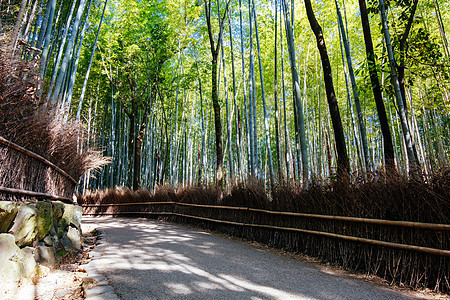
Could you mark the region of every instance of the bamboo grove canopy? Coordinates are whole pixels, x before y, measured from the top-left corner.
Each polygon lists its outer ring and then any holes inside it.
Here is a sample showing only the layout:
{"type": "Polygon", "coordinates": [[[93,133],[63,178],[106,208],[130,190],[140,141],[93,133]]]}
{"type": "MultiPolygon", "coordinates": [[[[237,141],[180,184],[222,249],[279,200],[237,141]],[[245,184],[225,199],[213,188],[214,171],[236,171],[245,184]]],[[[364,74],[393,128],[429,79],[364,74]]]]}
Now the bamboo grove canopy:
{"type": "Polygon", "coordinates": [[[73,118],[86,128],[84,138],[76,140],[78,150],[96,145],[113,160],[94,179],[87,173],[79,189],[123,185],[152,188],[158,184],[187,185],[213,183],[221,187],[253,177],[264,181],[269,185],[283,181],[307,183],[316,179],[327,180],[351,176],[364,178],[364,173],[378,171],[395,172],[416,178],[425,178],[448,167],[450,152],[449,52],[447,36],[450,4],[449,0],[370,0],[300,1],[278,0],[128,0],[118,1],[96,0],[7,0],[0,3],[1,43],[9,54],[36,64],[40,101],[57,107],[65,119],[73,118]]]}

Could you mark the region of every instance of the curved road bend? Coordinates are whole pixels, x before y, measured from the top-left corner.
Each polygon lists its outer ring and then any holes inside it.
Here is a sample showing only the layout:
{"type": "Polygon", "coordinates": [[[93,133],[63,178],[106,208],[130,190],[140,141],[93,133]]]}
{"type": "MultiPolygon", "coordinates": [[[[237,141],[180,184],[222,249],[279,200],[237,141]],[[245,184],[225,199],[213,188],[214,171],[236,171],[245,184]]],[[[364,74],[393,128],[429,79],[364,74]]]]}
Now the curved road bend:
{"type": "Polygon", "coordinates": [[[144,219],[110,218],[95,218],[83,217],[83,225],[98,227],[106,232],[106,246],[103,254],[97,262],[101,270],[119,297],[123,299],[336,299],[412,299],[410,295],[400,293],[360,280],[320,270],[311,263],[306,263],[259,249],[208,233],[173,224],[144,219]]]}

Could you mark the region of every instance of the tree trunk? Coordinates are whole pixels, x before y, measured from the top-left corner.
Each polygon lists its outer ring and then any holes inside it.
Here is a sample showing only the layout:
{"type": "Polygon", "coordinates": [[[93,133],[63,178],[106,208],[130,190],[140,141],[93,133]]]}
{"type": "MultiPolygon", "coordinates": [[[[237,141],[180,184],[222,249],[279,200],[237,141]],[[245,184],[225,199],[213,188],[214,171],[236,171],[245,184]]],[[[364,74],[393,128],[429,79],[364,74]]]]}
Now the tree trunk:
{"type": "Polygon", "coordinates": [[[258,141],[257,126],[256,99],[256,90],[254,58],[253,49],[253,12],[251,0],[248,1],[249,17],[250,45],[250,56],[249,77],[250,75],[249,84],[249,103],[250,125],[251,147],[252,176],[257,176],[259,172],[258,148],[257,139],[258,141]]]}
{"type": "Polygon", "coordinates": [[[288,7],[286,1],[287,0],[283,0],[284,8],[285,19],[286,33],[286,38],[287,42],[290,61],[293,84],[294,100],[295,100],[294,107],[296,107],[296,112],[298,135],[300,143],[301,156],[302,164],[302,169],[303,181],[307,182],[309,175],[309,162],[306,138],[305,126],[303,108],[300,87],[300,83],[296,64],[294,40],[293,31],[289,17],[288,7]]]}
{"type": "MultiPolygon", "coordinates": [[[[247,132],[247,157],[250,158],[250,148],[249,144],[250,142],[249,127],[248,108],[247,101],[248,103],[247,97],[245,69],[244,51],[243,32],[242,10],[242,7],[241,0],[239,0],[239,6],[240,28],[240,32],[241,60],[242,71],[243,81],[243,94],[245,117],[247,132]]],[[[248,161],[251,159],[247,159],[247,165],[249,165],[248,161]]]]}
{"type": "Polygon", "coordinates": [[[88,80],[92,63],[97,45],[98,40],[101,27],[106,7],[107,3],[108,0],[105,0],[105,1],[102,13],[102,17],[101,17],[97,31],[96,37],[92,50],[90,59],[83,84],[78,107],[77,116],[78,121],[79,119],[82,105],[86,90],[88,80]]]}
{"type": "Polygon", "coordinates": [[[218,39],[216,44],[214,41],[212,30],[211,17],[211,2],[204,1],[206,19],[208,30],[208,34],[212,58],[212,75],[211,73],[212,81],[212,102],[214,114],[216,142],[216,185],[222,192],[223,184],[223,155],[222,132],[222,126],[220,112],[220,107],[219,103],[217,79],[218,73],[218,65],[217,63],[220,46],[222,42],[224,20],[228,11],[229,0],[227,2],[223,17],[219,15],[221,19],[218,39]]]}
{"type": "Polygon", "coordinates": [[[13,30],[9,46],[8,47],[11,54],[12,55],[13,55],[15,48],[18,36],[19,36],[20,28],[25,10],[27,5],[28,0],[22,0],[19,12],[13,30]]]}
{"type": "MultiPolygon", "coordinates": [[[[56,60],[54,64],[49,89],[48,88],[47,101],[48,101],[51,96],[51,92],[53,89],[56,79],[57,74],[58,76],[58,71],[62,56],[62,55],[64,51],[69,28],[71,24],[73,13],[77,2],[76,0],[72,0],[72,4],[69,12],[67,18],[65,27],[63,31],[63,35],[60,43],[59,44],[59,48],[56,60]]],[[[76,34],[76,32],[71,32],[72,35],[76,34]]]]}
{"type": "Polygon", "coordinates": [[[285,146],[284,152],[285,156],[286,174],[286,182],[289,183],[290,181],[290,167],[291,161],[290,157],[291,153],[290,148],[290,141],[288,129],[287,124],[286,99],[285,85],[284,66],[284,52],[283,45],[282,22],[282,18],[280,15],[280,39],[281,61],[282,89],[283,105],[284,127],[284,135],[285,139],[284,148],[285,146]]]}
{"type": "Polygon", "coordinates": [[[383,0],[379,0],[380,6],[380,13],[381,17],[384,36],[388,53],[390,67],[391,73],[391,82],[394,87],[396,100],[397,100],[398,112],[399,115],[407,153],[407,157],[409,162],[410,171],[414,171],[418,170],[418,164],[415,157],[413,147],[410,130],[408,126],[406,111],[404,106],[404,102],[401,91],[400,86],[397,75],[394,55],[391,43],[389,31],[386,16],[384,2],[383,0]]]}
{"type": "Polygon", "coordinates": [[[448,59],[450,57],[450,53],[449,48],[448,41],[447,39],[445,30],[444,25],[441,14],[440,8],[438,2],[435,0],[433,0],[434,8],[435,8],[436,16],[439,27],[442,40],[443,44],[444,52],[448,59]]]}
{"type": "Polygon", "coordinates": [[[394,151],[391,133],[389,127],[389,123],[384,104],[375,60],[375,56],[370,27],[366,5],[366,0],[359,0],[360,11],[364,37],[368,67],[370,76],[371,83],[379,119],[383,139],[385,164],[386,166],[386,171],[390,172],[395,170],[395,161],[394,151]]]}
{"type": "MultiPolygon", "coordinates": [[[[223,67],[223,78],[225,95],[226,109],[226,116],[227,134],[228,152],[229,174],[228,178],[230,183],[234,175],[233,165],[232,154],[231,131],[231,121],[229,107],[229,100],[228,95],[227,80],[226,67],[223,43],[221,43],[221,52],[223,67]]],[[[220,21],[220,12],[219,14],[219,23],[220,21]]]]}
{"type": "MultiPolygon", "coordinates": [[[[44,79],[46,66],[48,57],[48,53],[49,47],[52,28],[52,25],[54,16],[54,12],[56,8],[56,0],[49,0],[48,4],[49,10],[48,19],[46,23],[46,27],[45,34],[43,38],[45,41],[43,50],[41,56],[41,61],[39,71],[39,75],[40,83],[42,86],[42,83],[44,79]]],[[[42,90],[41,86],[37,94],[40,94],[42,90]]]]}
{"type": "Polygon", "coordinates": [[[270,183],[272,187],[274,182],[273,179],[273,167],[271,147],[269,127],[269,118],[267,110],[266,100],[265,97],[264,82],[260,49],[259,37],[258,30],[257,19],[254,0],[252,0],[253,8],[252,12],[254,16],[255,31],[257,43],[258,56],[259,70],[260,76],[261,92],[261,96],[263,104],[264,118],[264,125],[266,141],[267,158],[268,164],[270,183]]]}
{"type": "MultiPolygon", "coordinates": [[[[25,37],[27,44],[29,40],[27,36],[30,29],[31,28],[34,21],[36,15],[36,11],[39,0],[35,0],[35,2],[34,3],[25,29],[23,35],[25,37]]],[[[0,31],[1,33],[1,29],[0,27],[0,31]]]]}
{"type": "Polygon", "coordinates": [[[364,163],[366,170],[370,170],[371,165],[371,161],[369,155],[368,145],[367,141],[366,130],[363,118],[359,96],[357,88],[356,83],[351,55],[349,42],[347,38],[347,32],[344,26],[338,0],[335,0],[339,26],[346,56],[348,69],[356,108],[358,121],[358,126],[361,139],[363,153],[364,163]]]}
{"type": "Polygon", "coordinates": [[[84,10],[86,2],[86,0],[80,0],[77,13],[72,29],[72,34],[67,45],[67,48],[64,56],[56,83],[55,89],[52,95],[51,100],[54,104],[58,100],[62,87],[64,78],[65,78],[68,68],[70,56],[72,55],[74,48],[74,44],[76,36],[76,33],[78,30],[84,10]]]}
{"type": "Polygon", "coordinates": [[[217,69],[218,65],[217,61],[218,57],[218,53],[213,53],[212,64],[212,102],[214,114],[216,146],[216,184],[221,190],[223,186],[223,153],[222,130],[222,125],[220,111],[219,99],[218,95],[217,80],[218,71],[217,69]]]}
{"type": "Polygon", "coordinates": [[[232,67],[233,90],[233,102],[235,114],[235,118],[236,140],[236,146],[237,166],[236,175],[239,177],[242,171],[242,159],[241,155],[242,151],[241,147],[242,143],[242,138],[240,133],[238,129],[239,120],[238,107],[236,102],[237,94],[236,86],[235,69],[234,57],[233,46],[233,41],[231,21],[228,13],[229,34],[230,42],[230,47],[232,67]]]}
{"type": "MultiPolygon", "coordinates": [[[[75,82],[79,59],[81,54],[82,44],[84,39],[84,35],[86,30],[88,26],[88,19],[92,2],[92,0],[90,0],[84,24],[82,29],[81,34],[80,40],[77,53],[75,57],[74,69],[71,73],[70,81],[69,82],[67,95],[66,99],[68,99],[62,102],[68,104],[65,104],[66,109],[66,115],[68,112],[68,108],[70,107],[73,93],[74,85],[75,82]]],[[[82,101],[79,101],[79,106],[78,110],[81,112],[82,101]]],[[[77,115],[78,117],[79,112],[77,110],[77,115]]]]}
{"type": "Polygon", "coordinates": [[[129,119],[128,130],[128,136],[127,157],[128,159],[126,171],[127,170],[126,180],[127,178],[127,185],[132,188],[133,186],[134,180],[133,175],[134,177],[134,166],[133,161],[135,150],[135,117],[134,113],[133,112],[131,113],[127,113],[128,119],[129,119]]]}
{"type": "Polygon", "coordinates": [[[278,37],[277,34],[277,25],[278,9],[277,0],[274,1],[275,18],[274,51],[275,54],[274,59],[274,100],[275,108],[274,106],[275,112],[275,130],[276,152],[276,161],[277,165],[278,177],[279,181],[281,180],[282,176],[281,152],[280,147],[279,126],[279,122],[278,99],[278,75],[277,71],[278,67],[278,60],[277,51],[278,53],[277,44],[278,37]]]}
{"type": "Polygon", "coordinates": [[[333,83],[331,66],[325,43],[325,41],[322,30],[315,17],[310,0],[305,0],[305,6],[309,22],[316,37],[318,50],[319,50],[321,57],[325,85],[330,113],[333,126],[338,159],[337,160],[337,171],[338,179],[343,179],[348,176],[350,171],[349,160],[347,153],[343,128],[338,105],[333,83]]]}
{"type": "Polygon", "coordinates": [[[410,15],[404,32],[401,36],[399,43],[399,53],[400,55],[399,64],[397,67],[397,75],[399,83],[406,115],[408,115],[407,110],[407,105],[405,89],[405,60],[407,49],[407,40],[411,29],[418,3],[418,0],[414,0],[413,6],[412,6],[410,15]]]}
{"type": "Polygon", "coordinates": [[[141,159],[142,145],[144,138],[148,121],[148,119],[151,107],[151,104],[149,103],[144,113],[140,126],[139,131],[135,138],[134,147],[134,152],[133,175],[133,182],[132,186],[133,190],[137,190],[141,187],[140,178],[141,159]]]}

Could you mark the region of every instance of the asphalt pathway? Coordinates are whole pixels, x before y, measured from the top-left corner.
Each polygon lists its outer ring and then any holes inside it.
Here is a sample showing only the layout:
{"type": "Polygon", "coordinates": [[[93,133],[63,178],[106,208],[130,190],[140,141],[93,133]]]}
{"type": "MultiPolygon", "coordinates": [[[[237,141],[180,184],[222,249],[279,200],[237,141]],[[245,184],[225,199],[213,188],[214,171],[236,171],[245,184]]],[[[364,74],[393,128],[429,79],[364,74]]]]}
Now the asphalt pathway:
{"type": "Polygon", "coordinates": [[[323,268],[319,268],[315,264],[301,261],[260,249],[206,232],[194,230],[183,226],[145,219],[109,218],[83,218],[83,224],[99,228],[106,233],[106,244],[102,255],[97,261],[101,271],[106,277],[118,296],[122,299],[282,299],[411,299],[408,295],[372,284],[361,279],[341,275],[323,268]]]}

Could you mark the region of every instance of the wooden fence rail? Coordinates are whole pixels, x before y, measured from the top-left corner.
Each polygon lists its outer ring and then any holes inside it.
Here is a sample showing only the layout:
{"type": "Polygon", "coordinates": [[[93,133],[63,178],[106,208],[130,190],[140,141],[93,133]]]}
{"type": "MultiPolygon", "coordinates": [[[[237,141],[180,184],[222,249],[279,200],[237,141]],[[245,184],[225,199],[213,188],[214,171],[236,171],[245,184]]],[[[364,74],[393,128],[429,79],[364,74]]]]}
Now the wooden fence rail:
{"type": "Polygon", "coordinates": [[[311,218],[344,221],[383,225],[407,227],[416,228],[436,230],[443,230],[450,231],[450,224],[424,223],[419,222],[399,221],[376,219],[352,217],[325,215],[301,213],[276,211],[273,211],[243,207],[208,205],[175,202],[171,201],[167,201],[165,202],[146,202],[126,203],[104,204],[83,204],[82,207],[97,207],[120,206],[150,205],[174,205],[218,209],[235,210],[256,212],[274,215],[278,215],[311,218]]]}
{"type": "Polygon", "coordinates": [[[75,179],[62,169],[57,166],[45,158],[31,151],[4,138],[0,136],[0,143],[8,147],[27,155],[35,159],[40,161],[53,169],[68,179],[76,186],[78,182],[75,179]]]}
{"type": "MultiPolygon", "coordinates": [[[[158,212],[152,211],[150,212],[113,212],[85,213],[85,215],[161,215],[176,216],[237,226],[243,226],[295,232],[322,236],[344,240],[375,245],[386,247],[418,252],[441,256],[450,257],[450,250],[438,249],[426,247],[396,243],[352,236],[320,231],[297,228],[276,226],[272,225],[245,223],[215,219],[179,213],[173,211],[167,212],[158,212]]],[[[245,211],[249,211],[274,215],[322,219],[336,221],[343,221],[392,226],[407,227],[443,231],[450,231],[450,224],[440,224],[413,222],[400,221],[338,216],[299,213],[275,211],[242,207],[223,206],[182,203],[167,201],[165,202],[149,202],[127,203],[105,204],[84,204],[81,206],[86,208],[101,207],[125,206],[140,205],[147,205],[151,206],[158,205],[190,206],[191,207],[232,210],[245,211]]]]}
{"type": "Polygon", "coordinates": [[[60,196],[58,196],[46,193],[37,192],[29,191],[18,189],[8,188],[4,187],[0,187],[0,193],[15,194],[28,196],[35,197],[41,197],[54,200],[58,200],[69,204],[73,204],[73,203],[72,199],[60,196]]]}

